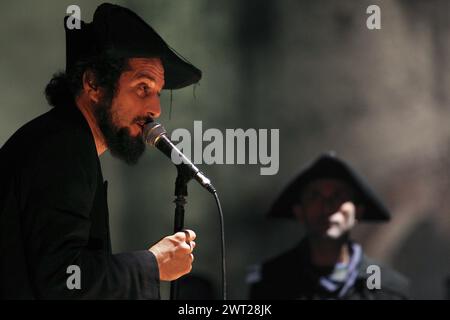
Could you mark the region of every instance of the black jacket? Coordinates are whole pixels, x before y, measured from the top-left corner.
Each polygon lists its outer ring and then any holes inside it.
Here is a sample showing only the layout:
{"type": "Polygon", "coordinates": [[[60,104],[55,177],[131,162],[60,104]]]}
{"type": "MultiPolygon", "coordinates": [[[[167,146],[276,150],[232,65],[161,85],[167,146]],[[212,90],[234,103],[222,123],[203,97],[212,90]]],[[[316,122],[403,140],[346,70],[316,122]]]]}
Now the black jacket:
{"type": "Polygon", "coordinates": [[[348,290],[344,296],[339,298],[333,293],[328,292],[318,285],[319,281],[319,275],[311,264],[308,243],[305,239],[299,245],[275,258],[274,258],[255,268],[249,276],[250,288],[250,299],[283,299],[281,300],[308,299],[377,300],[406,299],[409,297],[408,288],[408,280],[397,272],[385,267],[363,255],[357,268],[357,277],[352,287],[348,290]],[[381,289],[369,289],[367,285],[367,279],[371,274],[366,272],[369,265],[376,265],[380,267],[381,279],[381,289]]]}
{"type": "Polygon", "coordinates": [[[159,272],[155,256],[147,250],[113,255],[111,250],[107,201],[107,182],[103,181],[101,168],[91,130],[80,111],[73,105],[69,107],[55,108],[23,126],[8,140],[0,150],[0,299],[69,299],[73,298],[100,299],[159,299],[159,272]],[[79,266],[81,273],[81,289],[68,289],[66,282],[71,273],[66,272],[70,265],[79,266]]]}

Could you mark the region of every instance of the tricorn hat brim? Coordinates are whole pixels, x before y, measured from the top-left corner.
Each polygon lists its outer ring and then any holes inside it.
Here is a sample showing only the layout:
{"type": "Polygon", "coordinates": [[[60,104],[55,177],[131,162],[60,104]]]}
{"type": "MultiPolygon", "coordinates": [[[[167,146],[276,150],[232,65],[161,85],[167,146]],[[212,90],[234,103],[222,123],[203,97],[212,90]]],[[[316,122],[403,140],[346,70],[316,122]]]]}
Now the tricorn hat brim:
{"type": "Polygon", "coordinates": [[[161,59],[164,70],[165,85],[163,89],[179,89],[199,82],[202,76],[202,72],[190,63],[169,46],[156,31],[135,13],[129,9],[116,5],[105,3],[97,7],[91,24],[80,21],[81,29],[71,29],[67,27],[67,16],[64,20],[64,25],[66,32],[66,71],[74,66],[79,60],[84,59],[107,52],[112,52],[119,56],[127,58],[152,57],[157,57],[161,59]]]}
{"type": "Polygon", "coordinates": [[[324,154],[317,159],[311,164],[305,167],[291,183],[286,187],[273,204],[268,214],[269,217],[286,218],[295,218],[293,211],[293,206],[298,203],[301,192],[307,184],[315,180],[326,178],[338,179],[347,183],[357,192],[358,198],[358,202],[364,206],[364,211],[360,219],[366,221],[386,221],[390,220],[390,215],[388,210],[374,192],[362,178],[346,163],[332,154],[324,154]]]}

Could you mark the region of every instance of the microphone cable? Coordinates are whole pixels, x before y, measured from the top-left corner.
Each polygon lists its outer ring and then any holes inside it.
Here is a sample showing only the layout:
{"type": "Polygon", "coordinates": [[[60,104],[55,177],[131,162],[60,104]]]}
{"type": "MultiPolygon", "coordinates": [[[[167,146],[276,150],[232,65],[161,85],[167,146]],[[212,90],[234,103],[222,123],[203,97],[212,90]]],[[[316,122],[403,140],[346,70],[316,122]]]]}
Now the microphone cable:
{"type": "Polygon", "coordinates": [[[221,260],[222,266],[221,264],[222,282],[222,296],[223,300],[227,300],[227,291],[226,270],[226,265],[225,244],[224,219],[221,204],[216,190],[215,192],[215,189],[213,194],[215,199],[219,214],[220,221],[221,245],[221,260]]]}

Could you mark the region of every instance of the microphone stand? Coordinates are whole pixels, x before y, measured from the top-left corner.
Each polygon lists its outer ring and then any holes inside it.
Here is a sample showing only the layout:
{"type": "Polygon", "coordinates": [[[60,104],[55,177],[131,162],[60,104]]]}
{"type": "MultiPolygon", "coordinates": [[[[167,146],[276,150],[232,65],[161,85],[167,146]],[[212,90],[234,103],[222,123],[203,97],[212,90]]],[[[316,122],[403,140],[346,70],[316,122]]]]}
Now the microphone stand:
{"type": "MultiPolygon", "coordinates": [[[[183,170],[183,166],[176,166],[177,170],[177,177],[175,183],[175,198],[174,202],[176,206],[175,208],[174,225],[174,233],[176,233],[183,230],[184,226],[184,215],[185,211],[184,206],[187,202],[185,198],[188,195],[187,190],[187,184],[193,177],[187,170],[183,170]]],[[[179,293],[179,281],[178,279],[171,282],[170,293],[170,300],[177,300],[179,293]]]]}

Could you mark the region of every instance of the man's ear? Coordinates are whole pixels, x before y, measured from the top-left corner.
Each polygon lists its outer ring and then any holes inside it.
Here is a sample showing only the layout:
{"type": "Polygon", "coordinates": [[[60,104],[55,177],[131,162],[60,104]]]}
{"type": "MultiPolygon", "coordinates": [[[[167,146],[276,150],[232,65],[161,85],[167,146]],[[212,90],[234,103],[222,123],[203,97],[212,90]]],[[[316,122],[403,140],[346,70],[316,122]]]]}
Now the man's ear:
{"type": "Polygon", "coordinates": [[[95,77],[92,71],[90,70],[86,70],[83,74],[82,80],[83,88],[84,93],[89,97],[89,99],[96,103],[100,102],[100,97],[101,93],[96,81],[95,77]]]}
{"type": "Polygon", "coordinates": [[[300,204],[294,204],[292,207],[292,211],[294,215],[300,223],[304,223],[305,221],[304,212],[300,204]]]}

